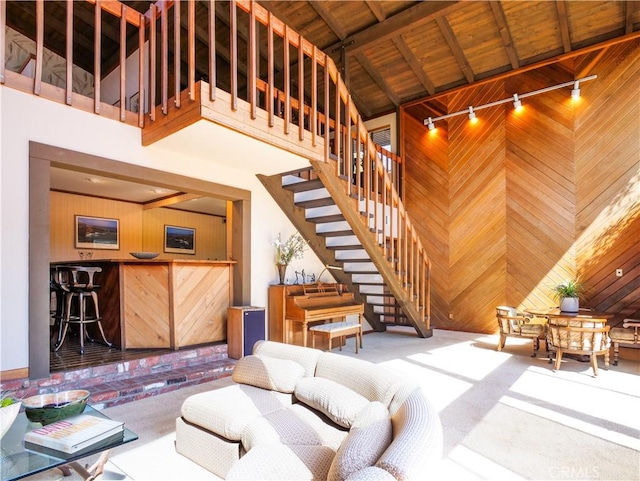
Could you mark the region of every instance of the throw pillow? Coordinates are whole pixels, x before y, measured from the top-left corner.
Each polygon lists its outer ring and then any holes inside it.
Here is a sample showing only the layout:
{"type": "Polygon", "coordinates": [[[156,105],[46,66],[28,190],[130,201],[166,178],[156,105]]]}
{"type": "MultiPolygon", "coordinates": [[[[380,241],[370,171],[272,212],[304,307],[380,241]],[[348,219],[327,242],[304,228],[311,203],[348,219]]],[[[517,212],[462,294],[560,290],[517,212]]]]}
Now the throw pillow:
{"type": "Polygon", "coordinates": [[[299,364],[294,361],[275,358],[266,356],[248,355],[239,360],[234,369],[232,376],[233,381],[237,383],[250,385],[283,393],[293,393],[296,384],[304,375],[304,368],[299,364]]]}

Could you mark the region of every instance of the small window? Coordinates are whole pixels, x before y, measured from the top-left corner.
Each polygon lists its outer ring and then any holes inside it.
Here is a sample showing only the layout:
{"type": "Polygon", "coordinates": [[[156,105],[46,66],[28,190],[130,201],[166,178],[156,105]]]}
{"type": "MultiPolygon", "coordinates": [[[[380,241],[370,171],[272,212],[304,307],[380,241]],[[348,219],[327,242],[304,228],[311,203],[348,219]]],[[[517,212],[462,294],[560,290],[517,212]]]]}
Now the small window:
{"type": "Polygon", "coordinates": [[[371,132],[370,135],[373,141],[380,146],[385,149],[391,151],[391,131],[390,127],[385,127],[371,132]]]}

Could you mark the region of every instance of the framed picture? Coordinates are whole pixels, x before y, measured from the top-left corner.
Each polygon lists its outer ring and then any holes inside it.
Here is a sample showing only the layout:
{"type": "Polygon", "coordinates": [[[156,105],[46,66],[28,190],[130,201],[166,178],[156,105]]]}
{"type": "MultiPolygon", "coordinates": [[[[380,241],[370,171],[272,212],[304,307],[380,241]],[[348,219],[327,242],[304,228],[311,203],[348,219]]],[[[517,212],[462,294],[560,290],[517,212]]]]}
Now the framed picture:
{"type": "Polygon", "coordinates": [[[113,219],[75,215],[75,248],[80,249],[106,249],[119,250],[119,219],[113,219]]]}
{"type": "Polygon", "coordinates": [[[164,240],[164,252],[170,253],[189,254],[195,254],[195,229],[175,226],[165,225],[164,240]]]}
{"type": "Polygon", "coordinates": [[[138,113],[140,108],[139,101],[139,92],[137,92],[131,96],[129,100],[129,102],[130,110],[135,113],[138,113]]]}

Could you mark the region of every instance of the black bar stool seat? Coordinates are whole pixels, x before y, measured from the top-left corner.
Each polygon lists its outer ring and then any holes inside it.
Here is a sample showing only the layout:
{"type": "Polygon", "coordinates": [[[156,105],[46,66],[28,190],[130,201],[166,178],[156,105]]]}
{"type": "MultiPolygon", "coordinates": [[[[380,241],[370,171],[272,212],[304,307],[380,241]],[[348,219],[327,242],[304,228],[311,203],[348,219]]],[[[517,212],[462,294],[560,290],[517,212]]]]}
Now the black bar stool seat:
{"type": "Polygon", "coordinates": [[[80,354],[84,354],[84,343],[85,337],[93,342],[86,328],[86,324],[97,323],[100,333],[105,344],[111,348],[112,344],[107,340],[100,319],[99,306],[97,292],[99,285],[94,284],[94,273],[103,271],[99,266],[65,266],[57,268],[65,275],[67,281],[60,284],[61,288],[64,293],[64,305],[63,310],[64,314],[61,320],[58,338],[53,351],[58,351],[63,344],[70,324],[75,324],[79,326],[80,354]],[[93,302],[93,315],[89,315],[87,309],[87,298],[93,302]],[[72,306],[74,299],[77,299],[77,313],[72,315],[72,306]]]}

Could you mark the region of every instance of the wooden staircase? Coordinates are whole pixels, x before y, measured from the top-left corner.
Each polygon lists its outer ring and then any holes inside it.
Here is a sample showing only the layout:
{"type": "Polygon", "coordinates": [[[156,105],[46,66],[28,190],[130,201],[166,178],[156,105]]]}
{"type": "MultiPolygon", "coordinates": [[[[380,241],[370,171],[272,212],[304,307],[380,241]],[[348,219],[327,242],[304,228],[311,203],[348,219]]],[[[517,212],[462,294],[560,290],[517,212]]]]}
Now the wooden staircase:
{"type": "MultiPolygon", "coordinates": [[[[420,337],[429,337],[433,334],[428,321],[427,306],[416,306],[416,299],[404,281],[397,259],[388,256],[389,249],[384,246],[393,240],[383,233],[385,229],[375,224],[374,216],[363,207],[364,198],[355,194],[348,195],[345,185],[348,181],[347,177],[335,175],[336,169],[332,162],[312,162],[312,166],[306,169],[271,176],[257,175],[260,180],[324,264],[341,268],[331,270],[332,276],[339,282],[347,285],[350,291],[354,292],[355,298],[365,306],[364,316],[375,331],[384,331],[387,325],[412,326],[420,337]]],[[[378,216],[378,222],[384,222],[384,216],[378,216]]]]}

